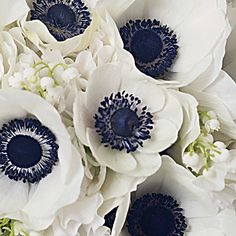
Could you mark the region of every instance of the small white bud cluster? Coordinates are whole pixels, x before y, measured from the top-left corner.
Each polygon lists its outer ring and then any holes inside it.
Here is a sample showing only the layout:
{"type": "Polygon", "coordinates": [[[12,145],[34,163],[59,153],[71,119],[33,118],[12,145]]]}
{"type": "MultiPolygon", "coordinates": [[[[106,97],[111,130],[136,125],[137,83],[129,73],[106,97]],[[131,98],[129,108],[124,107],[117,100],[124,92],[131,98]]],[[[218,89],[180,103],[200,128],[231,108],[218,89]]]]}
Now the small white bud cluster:
{"type": "Polygon", "coordinates": [[[43,97],[53,105],[59,105],[61,99],[63,100],[65,90],[72,80],[77,79],[80,75],[77,68],[61,63],[55,64],[47,64],[46,62],[40,61],[36,63],[27,63],[23,62],[27,59],[30,60],[26,55],[22,55],[17,65],[17,72],[8,78],[8,85],[15,88],[19,89],[23,89],[37,94],[43,97]]]}
{"type": "Polygon", "coordinates": [[[220,123],[215,112],[213,111],[206,112],[199,112],[200,120],[201,133],[195,141],[189,145],[183,155],[183,162],[186,166],[191,168],[194,172],[198,173],[207,171],[210,165],[215,162],[222,162],[226,161],[229,157],[229,151],[224,143],[219,141],[214,141],[212,134],[215,131],[219,131],[220,127],[220,123]]]}
{"type": "Polygon", "coordinates": [[[203,112],[201,113],[202,117],[202,119],[201,120],[204,125],[205,128],[208,133],[211,133],[215,131],[219,131],[220,129],[220,123],[215,112],[213,111],[208,111],[207,113],[203,112]]]}

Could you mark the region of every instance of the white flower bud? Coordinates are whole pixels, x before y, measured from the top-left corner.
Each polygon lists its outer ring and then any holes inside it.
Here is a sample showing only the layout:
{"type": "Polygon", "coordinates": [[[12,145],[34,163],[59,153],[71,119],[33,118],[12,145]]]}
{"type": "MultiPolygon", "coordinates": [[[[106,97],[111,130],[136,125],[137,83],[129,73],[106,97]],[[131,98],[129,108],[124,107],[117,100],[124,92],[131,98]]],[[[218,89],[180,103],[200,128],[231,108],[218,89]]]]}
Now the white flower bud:
{"type": "Polygon", "coordinates": [[[212,135],[210,134],[206,134],[208,135],[201,134],[199,138],[203,141],[201,142],[205,144],[206,147],[207,145],[208,147],[209,143],[213,143],[214,139],[212,135]]]}
{"type": "Polygon", "coordinates": [[[46,99],[52,103],[58,103],[60,98],[62,94],[63,88],[60,86],[59,86],[52,88],[48,88],[47,90],[46,99]]]}
{"type": "Polygon", "coordinates": [[[208,132],[218,131],[220,128],[220,122],[216,119],[212,119],[207,121],[206,120],[205,127],[208,132]]]}
{"type": "Polygon", "coordinates": [[[208,110],[207,115],[211,117],[211,119],[217,119],[217,116],[215,112],[213,111],[209,111],[208,110]]]}
{"type": "Polygon", "coordinates": [[[193,153],[192,155],[189,153],[184,153],[183,158],[183,162],[187,167],[191,167],[193,170],[194,171],[198,173],[200,170],[204,165],[204,159],[202,155],[198,155],[197,153],[193,153]]]}
{"type": "Polygon", "coordinates": [[[227,148],[226,150],[226,145],[223,143],[218,141],[213,144],[216,146],[216,149],[219,153],[212,151],[211,152],[212,156],[213,155],[215,156],[211,157],[211,160],[215,162],[224,162],[229,158],[230,154],[229,150],[227,148]]]}
{"type": "Polygon", "coordinates": [[[217,116],[215,112],[213,111],[208,111],[206,114],[208,115],[204,115],[202,119],[203,124],[204,124],[208,121],[212,119],[217,119],[217,116]]]}
{"type": "Polygon", "coordinates": [[[215,144],[214,145],[220,150],[226,149],[226,146],[223,142],[217,141],[213,143],[215,144]]]}
{"type": "Polygon", "coordinates": [[[40,82],[40,86],[44,89],[50,88],[54,86],[55,84],[54,80],[50,77],[45,77],[41,78],[40,82]]]}
{"type": "Polygon", "coordinates": [[[21,88],[21,82],[24,81],[23,75],[19,72],[15,72],[13,76],[11,76],[8,78],[9,86],[16,88],[21,88]]]}
{"type": "Polygon", "coordinates": [[[23,75],[25,78],[30,77],[33,75],[34,75],[35,70],[33,68],[29,67],[30,68],[26,68],[23,72],[23,75]]]}
{"type": "Polygon", "coordinates": [[[60,84],[61,84],[63,80],[62,75],[64,71],[64,68],[62,66],[58,66],[54,69],[53,73],[53,77],[59,85],[60,84]]]}
{"type": "Polygon", "coordinates": [[[62,73],[62,78],[66,81],[68,82],[69,81],[73,79],[74,79],[79,76],[79,73],[77,69],[73,67],[71,67],[67,69],[62,73]]]}
{"type": "Polygon", "coordinates": [[[213,178],[213,180],[216,176],[216,174],[215,169],[214,171],[211,167],[209,170],[204,169],[203,172],[203,176],[206,176],[204,177],[211,179],[209,178],[213,178]]]}

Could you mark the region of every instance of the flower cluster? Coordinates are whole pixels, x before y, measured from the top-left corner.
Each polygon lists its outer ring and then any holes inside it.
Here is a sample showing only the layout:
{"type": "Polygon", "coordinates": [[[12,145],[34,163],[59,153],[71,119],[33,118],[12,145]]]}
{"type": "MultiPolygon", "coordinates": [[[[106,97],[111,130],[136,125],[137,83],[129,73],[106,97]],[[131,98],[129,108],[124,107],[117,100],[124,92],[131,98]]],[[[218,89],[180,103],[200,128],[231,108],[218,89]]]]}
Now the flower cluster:
{"type": "Polygon", "coordinates": [[[1,0],[0,7],[0,204],[0,235],[5,236],[211,236],[232,236],[236,235],[236,50],[236,3],[232,0],[175,0],[19,0],[15,1],[1,0]]]}

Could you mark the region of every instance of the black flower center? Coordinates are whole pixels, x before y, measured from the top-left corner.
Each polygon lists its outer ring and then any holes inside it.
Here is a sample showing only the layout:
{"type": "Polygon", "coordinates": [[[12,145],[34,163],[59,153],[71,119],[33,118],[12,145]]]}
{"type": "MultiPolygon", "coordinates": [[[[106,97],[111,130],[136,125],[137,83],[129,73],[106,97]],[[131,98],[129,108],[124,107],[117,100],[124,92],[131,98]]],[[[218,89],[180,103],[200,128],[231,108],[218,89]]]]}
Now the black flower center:
{"type": "Polygon", "coordinates": [[[160,56],[161,53],[163,48],[163,44],[161,39],[159,35],[155,32],[150,29],[141,29],[134,33],[131,43],[131,52],[136,59],[137,60],[143,63],[148,63],[153,61],[160,56]]]}
{"type": "Polygon", "coordinates": [[[22,120],[20,119],[15,119],[3,125],[0,131],[0,171],[2,172],[11,179],[18,181],[22,180],[24,182],[34,183],[38,182],[52,172],[53,166],[55,166],[58,161],[58,150],[59,146],[57,145],[55,136],[47,127],[42,125],[41,122],[36,119],[29,119],[27,118],[22,120]]]}
{"type": "Polygon", "coordinates": [[[81,0],[49,0],[51,1],[45,0],[38,0],[33,2],[33,8],[31,11],[31,20],[39,20],[44,23],[47,27],[50,33],[59,41],[63,41],[69,38],[82,34],[87,28],[90,24],[92,20],[91,18],[91,14],[88,9],[81,0]]]}
{"type": "Polygon", "coordinates": [[[175,227],[175,220],[173,215],[172,212],[164,207],[160,206],[154,206],[147,208],[143,213],[140,224],[141,228],[145,235],[150,236],[164,236],[169,235],[174,231],[175,227]]]}
{"type": "Polygon", "coordinates": [[[64,4],[56,4],[49,8],[48,13],[47,11],[47,16],[49,20],[52,23],[59,26],[63,27],[71,25],[76,22],[76,16],[75,14],[70,7],[64,4]]]}
{"type": "Polygon", "coordinates": [[[112,116],[111,119],[111,126],[115,134],[119,136],[128,137],[130,137],[135,134],[134,133],[135,129],[137,128],[139,124],[139,120],[137,115],[134,111],[129,108],[125,107],[126,108],[121,108],[116,111],[115,112],[112,116]]]}
{"type": "Polygon", "coordinates": [[[9,159],[12,163],[18,167],[25,168],[31,167],[38,163],[40,161],[42,154],[42,149],[38,141],[37,141],[33,138],[29,136],[17,135],[10,140],[7,146],[7,154],[9,159]]]}
{"type": "Polygon", "coordinates": [[[187,226],[183,213],[183,209],[179,205],[175,199],[170,196],[159,194],[153,193],[151,194],[147,194],[140,198],[135,201],[132,205],[127,217],[127,224],[128,230],[131,236],[183,236],[187,226]]]}
{"type": "Polygon", "coordinates": [[[112,149],[123,150],[124,148],[128,152],[134,152],[140,146],[142,146],[144,140],[151,138],[150,131],[153,127],[152,114],[147,111],[147,106],[139,108],[141,101],[139,98],[135,97],[131,94],[128,94],[124,91],[116,94],[112,94],[108,97],[105,97],[103,101],[100,103],[100,107],[98,109],[98,114],[95,114],[95,127],[97,132],[101,137],[101,141],[106,147],[111,146],[112,149]]]}
{"type": "Polygon", "coordinates": [[[177,55],[178,46],[177,43],[177,38],[173,31],[172,31],[165,25],[161,25],[159,21],[155,20],[145,19],[143,20],[131,20],[122,27],[120,29],[120,34],[124,44],[124,48],[130,52],[134,57],[137,68],[144,73],[156,79],[160,78],[162,76],[168,71],[177,55]]]}

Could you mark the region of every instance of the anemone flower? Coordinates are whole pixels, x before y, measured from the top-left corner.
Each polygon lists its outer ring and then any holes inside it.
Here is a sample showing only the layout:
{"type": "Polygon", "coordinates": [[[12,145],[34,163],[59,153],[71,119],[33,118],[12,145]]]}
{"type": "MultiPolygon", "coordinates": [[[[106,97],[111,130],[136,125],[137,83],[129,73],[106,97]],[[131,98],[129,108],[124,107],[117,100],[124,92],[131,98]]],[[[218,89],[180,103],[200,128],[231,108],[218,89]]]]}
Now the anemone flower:
{"type": "MultiPolygon", "coordinates": [[[[124,48],[133,55],[137,68],[144,73],[154,79],[174,80],[179,82],[178,86],[183,86],[192,82],[205,71],[212,70],[216,71],[222,61],[226,42],[230,29],[229,24],[226,18],[226,5],[225,1],[216,1],[212,0],[208,1],[200,0],[201,1],[192,0],[188,1],[180,0],[176,1],[162,0],[136,0],[128,2],[128,9],[119,10],[117,15],[110,3],[110,12],[114,18],[120,31],[120,34],[124,44],[124,48]]],[[[208,80],[212,80],[211,75],[208,80]]]]}
{"type": "MultiPolygon", "coordinates": [[[[74,105],[74,122],[76,133],[78,137],[84,145],[90,148],[94,157],[100,165],[110,167],[114,172],[124,173],[135,176],[148,176],[160,167],[160,158],[157,154],[164,150],[176,141],[183,118],[183,111],[178,99],[178,91],[174,91],[158,86],[150,81],[143,78],[143,74],[134,68],[132,69],[124,64],[116,64],[108,64],[95,70],[91,78],[89,79],[87,88],[85,92],[78,92],[74,105]]],[[[191,96],[186,98],[186,100],[191,100],[191,96]]]]}
{"type": "Polygon", "coordinates": [[[0,183],[1,187],[0,198],[0,217],[16,219],[26,224],[30,229],[39,230],[47,228],[53,221],[56,213],[59,209],[75,201],[80,193],[80,188],[84,172],[80,155],[70,141],[70,137],[57,111],[48,103],[38,96],[25,91],[21,91],[12,89],[7,89],[0,92],[0,105],[1,109],[0,126],[0,183]]]}

